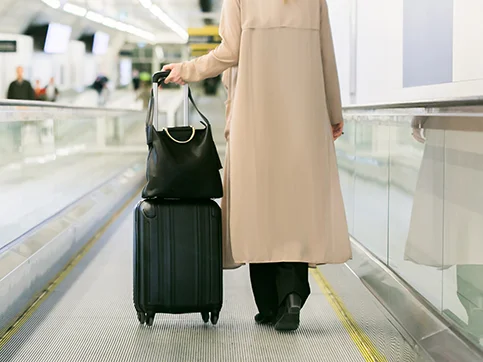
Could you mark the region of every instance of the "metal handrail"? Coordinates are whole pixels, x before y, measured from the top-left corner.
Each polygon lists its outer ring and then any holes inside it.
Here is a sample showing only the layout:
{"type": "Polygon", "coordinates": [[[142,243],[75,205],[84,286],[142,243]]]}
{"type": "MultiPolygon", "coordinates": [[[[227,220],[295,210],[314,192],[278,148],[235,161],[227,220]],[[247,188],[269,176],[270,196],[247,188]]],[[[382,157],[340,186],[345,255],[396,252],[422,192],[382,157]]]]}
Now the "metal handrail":
{"type": "Polygon", "coordinates": [[[356,105],[350,105],[342,107],[344,111],[363,110],[371,111],[372,110],[397,109],[426,108],[449,108],[473,106],[483,106],[483,96],[478,96],[474,97],[468,97],[444,99],[427,100],[403,102],[383,103],[366,104],[356,105]]]}
{"type": "Polygon", "coordinates": [[[40,101],[9,100],[3,99],[5,100],[0,100],[0,107],[20,107],[43,108],[48,108],[50,109],[55,108],[61,110],[71,110],[90,111],[88,112],[96,111],[100,111],[108,113],[110,112],[121,113],[140,113],[140,110],[130,109],[126,109],[102,108],[92,107],[72,106],[50,102],[40,101]]]}
{"type": "MultiPolygon", "coordinates": [[[[470,97],[454,98],[430,100],[413,101],[405,102],[375,103],[343,106],[343,110],[369,110],[384,109],[407,108],[440,108],[453,107],[476,106],[483,106],[483,96],[478,96],[476,97],[470,97]]],[[[132,112],[137,113],[141,112],[140,110],[130,109],[116,109],[107,107],[105,108],[92,107],[72,106],[57,103],[41,101],[8,100],[4,99],[0,99],[0,107],[23,107],[46,108],[55,108],[64,110],[67,109],[71,110],[98,111],[122,113],[132,112]]]]}

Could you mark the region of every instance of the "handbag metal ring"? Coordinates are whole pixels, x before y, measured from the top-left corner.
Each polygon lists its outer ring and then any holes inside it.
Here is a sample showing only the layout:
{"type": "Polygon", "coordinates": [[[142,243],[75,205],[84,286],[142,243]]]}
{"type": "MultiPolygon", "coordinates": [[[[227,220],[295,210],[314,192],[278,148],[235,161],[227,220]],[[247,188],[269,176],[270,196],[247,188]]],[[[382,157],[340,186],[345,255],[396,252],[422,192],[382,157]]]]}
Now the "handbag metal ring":
{"type": "Polygon", "coordinates": [[[192,129],[192,133],[189,139],[185,141],[181,141],[177,140],[173,137],[170,134],[167,128],[163,128],[163,129],[166,133],[170,139],[177,143],[181,144],[185,144],[190,142],[194,138],[196,129],[192,126],[189,127],[192,129]]]}

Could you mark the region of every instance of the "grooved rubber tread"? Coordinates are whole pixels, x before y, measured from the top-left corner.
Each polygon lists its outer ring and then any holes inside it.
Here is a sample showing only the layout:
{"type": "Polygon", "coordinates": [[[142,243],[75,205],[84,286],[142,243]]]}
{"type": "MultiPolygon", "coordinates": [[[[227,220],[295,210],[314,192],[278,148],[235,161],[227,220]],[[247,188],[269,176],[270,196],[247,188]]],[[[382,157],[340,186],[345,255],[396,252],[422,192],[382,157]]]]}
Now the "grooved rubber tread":
{"type": "Polygon", "coordinates": [[[428,357],[414,345],[414,342],[410,342],[399,332],[403,328],[397,325],[397,322],[389,320],[382,311],[383,307],[362,283],[353,283],[357,279],[348,268],[344,268],[334,265],[328,265],[323,268],[324,275],[333,288],[335,292],[340,298],[344,302],[345,306],[359,326],[360,330],[368,336],[380,353],[386,357],[388,362],[424,362],[429,361],[428,357]],[[352,298],[355,294],[359,298],[352,298]]]}
{"type": "Polygon", "coordinates": [[[225,272],[225,300],[219,323],[216,327],[204,325],[200,314],[175,316],[169,315],[157,315],[154,326],[150,328],[139,325],[132,302],[132,215],[129,209],[119,222],[115,223],[33,314],[30,318],[0,351],[0,362],[13,362],[114,361],[118,362],[209,361],[365,361],[362,357],[316,284],[312,282],[313,293],[302,312],[300,329],[296,333],[282,334],[269,327],[256,325],[253,319],[256,310],[251,293],[247,268],[225,272]]]}

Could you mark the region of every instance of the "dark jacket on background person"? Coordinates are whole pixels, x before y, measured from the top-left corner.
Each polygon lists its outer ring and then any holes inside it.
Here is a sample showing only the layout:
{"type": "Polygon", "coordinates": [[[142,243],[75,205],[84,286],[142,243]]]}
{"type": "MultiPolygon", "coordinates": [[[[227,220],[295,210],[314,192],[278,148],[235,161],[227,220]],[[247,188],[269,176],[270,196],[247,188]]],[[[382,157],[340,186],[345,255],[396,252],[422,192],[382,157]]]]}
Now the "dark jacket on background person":
{"type": "Polygon", "coordinates": [[[103,76],[98,76],[94,82],[92,86],[93,90],[94,89],[100,94],[105,87],[109,80],[107,77],[103,76]]]}
{"type": "Polygon", "coordinates": [[[7,98],[15,100],[35,100],[35,94],[34,90],[32,86],[28,81],[24,80],[20,82],[16,80],[10,84],[8,91],[7,98]]]}

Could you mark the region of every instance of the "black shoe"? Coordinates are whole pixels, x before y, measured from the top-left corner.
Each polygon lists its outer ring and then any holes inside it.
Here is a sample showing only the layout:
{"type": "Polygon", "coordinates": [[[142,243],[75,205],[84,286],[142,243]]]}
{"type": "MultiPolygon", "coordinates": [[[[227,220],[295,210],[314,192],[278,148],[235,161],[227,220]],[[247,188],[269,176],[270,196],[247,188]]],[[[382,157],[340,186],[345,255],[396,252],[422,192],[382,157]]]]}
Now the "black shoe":
{"type": "Polygon", "coordinates": [[[275,325],[275,329],[279,331],[293,331],[299,328],[300,320],[300,313],[302,302],[300,296],[294,293],[288,295],[285,301],[285,305],[282,311],[281,315],[278,319],[275,325]]]}
{"type": "Polygon", "coordinates": [[[274,315],[271,314],[267,315],[266,315],[259,313],[256,315],[255,316],[255,322],[258,324],[265,325],[269,325],[274,324],[275,320],[274,315]]]}

